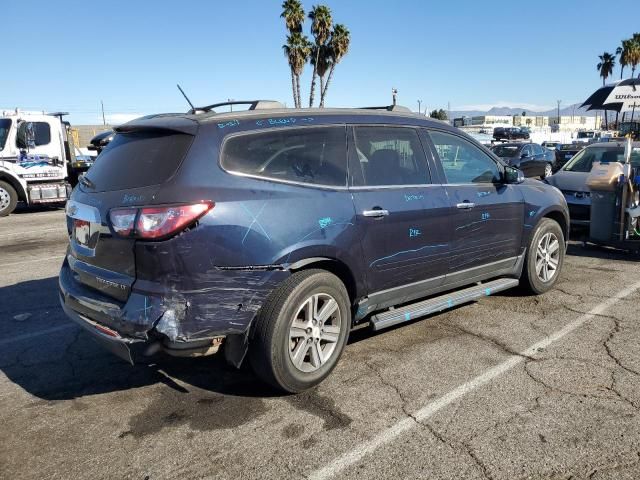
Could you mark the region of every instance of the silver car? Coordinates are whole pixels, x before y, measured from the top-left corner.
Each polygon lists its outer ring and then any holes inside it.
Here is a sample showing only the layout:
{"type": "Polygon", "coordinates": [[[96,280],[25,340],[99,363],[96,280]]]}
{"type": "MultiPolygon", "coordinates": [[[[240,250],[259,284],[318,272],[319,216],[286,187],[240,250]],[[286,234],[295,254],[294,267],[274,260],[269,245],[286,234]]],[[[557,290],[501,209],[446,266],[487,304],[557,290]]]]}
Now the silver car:
{"type": "MultiPolygon", "coordinates": [[[[586,182],[594,162],[624,162],[625,142],[605,142],[590,145],[579,152],[565,165],[557,172],[549,177],[545,181],[561,190],[565,197],[570,211],[571,226],[588,226],[590,222],[591,195],[586,182]]],[[[633,142],[632,164],[640,167],[640,142],[633,142]]]]}

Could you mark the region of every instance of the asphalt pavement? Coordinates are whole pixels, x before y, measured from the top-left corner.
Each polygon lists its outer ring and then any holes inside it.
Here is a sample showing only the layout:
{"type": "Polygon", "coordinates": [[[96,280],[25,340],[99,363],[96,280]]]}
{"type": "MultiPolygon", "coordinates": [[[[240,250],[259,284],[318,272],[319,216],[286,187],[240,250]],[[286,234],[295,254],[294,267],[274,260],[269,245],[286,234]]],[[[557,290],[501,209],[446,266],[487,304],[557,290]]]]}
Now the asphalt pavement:
{"type": "Polygon", "coordinates": [[[149,364],[130,366],[100,348],[64,316],[57,299],[57,275],[67,244],[63,210],[22,211],[0,221],[0,479],[44,479],[294,478],[565,479],[640,479],[640,259],[629,254],[571,243],[558,288],[540,297],[508,292],[376,334],[364,328],[353,332],[341,361],[331,376],[317,388],[299,395],[282,395],[261,384],[246,367],[237,372],[215,356],[203,359],[160,358],[149,364]]]}

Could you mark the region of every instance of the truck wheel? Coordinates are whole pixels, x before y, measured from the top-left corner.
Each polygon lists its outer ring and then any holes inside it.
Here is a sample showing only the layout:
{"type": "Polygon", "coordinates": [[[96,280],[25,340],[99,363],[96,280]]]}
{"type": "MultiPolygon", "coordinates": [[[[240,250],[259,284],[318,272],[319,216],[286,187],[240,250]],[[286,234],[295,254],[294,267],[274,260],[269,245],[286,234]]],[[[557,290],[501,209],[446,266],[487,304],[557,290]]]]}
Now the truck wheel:
{"type": "Polygon", "coordinates": [[[528,292],[538,295],[546,292],[552,288],[558,280],[565,256],[565,242],[562,230],[557,222],[548,218],[543,218],[538,225],[531,238],[526,255],[524,268],[521,279],[522,285],[528,292]]]}
{"type": "Polygon", "coordinates": [[[18,198],[15,189],[9,184],[0,180],[0,217],[8,216],[10,214],[14,211],[17,205],[18,198]]]}
{"type": "Polygon", "coordinates": [[[308,389],[318,384],[328,376],[337,363],[347,342],[351,324],[350,302],[345,286],[335,275],[321,269],[314,269],[295,273],[270,295],[256,317],[252,336],[249,346],[249,358],[254,371],[260,379],[277,388],[288,392],[295,393],[308,389]]]}

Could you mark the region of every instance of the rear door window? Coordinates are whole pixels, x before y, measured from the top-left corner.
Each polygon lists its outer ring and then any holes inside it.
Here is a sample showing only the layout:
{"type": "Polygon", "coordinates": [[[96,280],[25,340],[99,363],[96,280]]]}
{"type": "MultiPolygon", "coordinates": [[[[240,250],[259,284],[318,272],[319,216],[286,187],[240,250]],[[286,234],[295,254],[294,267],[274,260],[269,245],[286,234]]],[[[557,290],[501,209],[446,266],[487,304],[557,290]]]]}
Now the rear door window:
{"type": "Polygon", "coordinates": [[[327,186],[346,186],[346,130],[344,126],[316,127],[278,130],[256,133],[242,134],[228,138],[224,144],[221,159],[221,165],[226,171],[271,179],[327,186]]]}
{"type": "Polygon", "coordinates": [[[430,177],[423,149],[416,129],[403,127],[364,127],[354,127],[353,132],[354,136],[353,147],[350,151],[350,185],[355,186],[423,185],[431,183],[430,177]]]}
{"type": "Polygon", "coordinates": [[[113,139],[98,157],[86,176],[95,186],[91,191],[106,191],[136,188],[160,184],[166,181],[177,171],[189,148],[193,139],[191,135],[169,131],[158,131],[154,130],[116,134],[113,139]]]}

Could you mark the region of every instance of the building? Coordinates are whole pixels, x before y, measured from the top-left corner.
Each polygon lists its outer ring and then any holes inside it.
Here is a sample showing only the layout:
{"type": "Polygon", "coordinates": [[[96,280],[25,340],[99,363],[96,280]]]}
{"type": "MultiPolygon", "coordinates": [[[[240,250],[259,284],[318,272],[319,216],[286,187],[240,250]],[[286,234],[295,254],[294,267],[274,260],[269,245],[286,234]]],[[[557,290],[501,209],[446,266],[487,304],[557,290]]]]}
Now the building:
{"type": "Polygon", "coordinates": [[[590,117],[592,116],[582,116],[566,115],[568,116],[553,117],[549,117],[549,124],[554,130],[565,131],[596,130],[600,129],[602,121],[602,117],[598,116],[590,117]]]}

